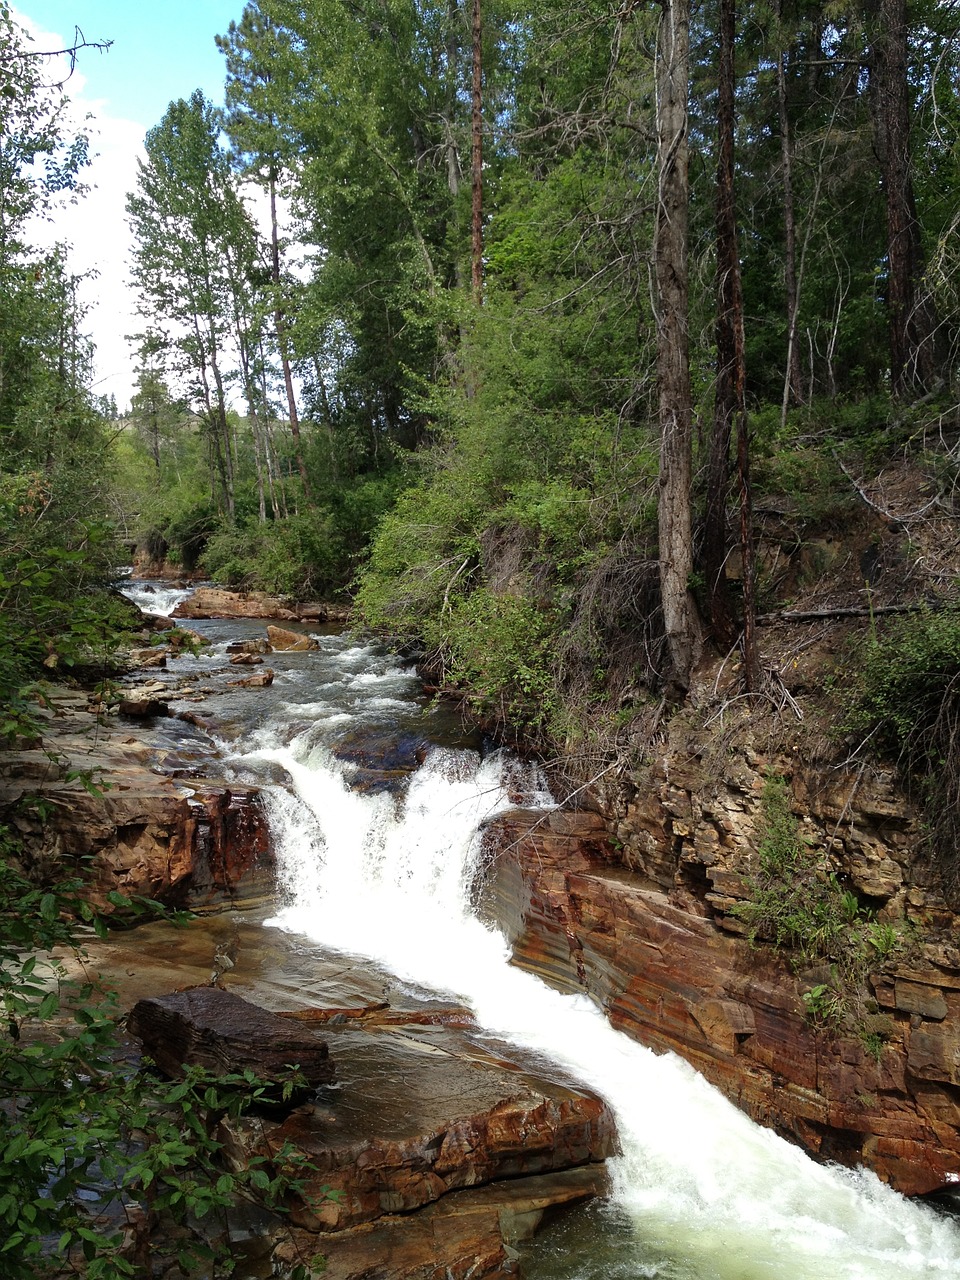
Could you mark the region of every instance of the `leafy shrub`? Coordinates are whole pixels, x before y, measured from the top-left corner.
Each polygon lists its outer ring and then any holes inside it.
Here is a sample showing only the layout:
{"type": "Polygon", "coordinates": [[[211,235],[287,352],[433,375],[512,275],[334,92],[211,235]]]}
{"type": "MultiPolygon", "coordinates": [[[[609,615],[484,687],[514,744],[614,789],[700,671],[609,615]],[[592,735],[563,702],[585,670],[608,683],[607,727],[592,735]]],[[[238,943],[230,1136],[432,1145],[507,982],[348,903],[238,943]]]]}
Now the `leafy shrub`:
{"type": "Polygon", "coordinates": [[[908,786],[924,806],[926,814],[926,843],[941,874],[944,889],[952,899],[960,892],[960,608],[935,611],[925,609],[892,623],[881,638],[872,635],[858,646],[841,673],[844,705],[843,732],[857,736],[861,746],[898,762],[908,786]]]}
{"type": "Polygon", "coordinates": [[[862,913],[856,895],[843,887],[802,839],[799,824],[791,808],[789,789],[783,779],[774,777],[766,781],[762,797],[758,849],[759,872],[750,882],[751,898],[735,907],[735,914],[747,923],[750,943],[767,943],[788,953],[795,968],[818,964],[830,964],[831,980],[813,985],[803,996],[804,1009],[811,1020],[822,1027],[836,1027],[860,1008],[861,996],[872,965],[882,964],[902,948],[901,936],[893,924],[877,922],[862,913]]]}
{"type": "Polygon", "coordinates": [[[0,1220],[3,1230],[0,1270],[6,1280],[28,1280],[69,1271],[92,1280],[125,1280],[145,1273],[136,1255],[167,1260],[177,1274],[219,1274],[219,1262],[197,1221],[224,1213],[240,1198],[280,1212],[286,1193],[303,1190],[304,1158],[287,1147],[269,1160],[255,1156],[244,1169],[228,1169],[216,1128],[221,1118],[241,1116],[260,1098],[263,1089],[250,1072],[219,1078],[192,1068],[181,1082],[162,1082],[145,1067],[130,1070],[117,1028],[116,996],[91,983],[70,981],[50,953],[55,946],[80,952],[72,911],[102,934],[103,927],[83,898],[79,883],[41,889],[30,884],[12,865],[19,850],[7,831],[0,828],[0,996],[4,1018],[0,1042],[0,1220]]]}
{"type": "Polygon", "coordinates": [[[452,608],[447,628],[447,637],[451,652],[450,678],[466,685],[472,702],[483,711],[495,711],[504,721],[546,728],[557,707],[551,656],[555,641],[555,620],[551,615],[521,597],[494,594],[481,587],[452,608]]]}

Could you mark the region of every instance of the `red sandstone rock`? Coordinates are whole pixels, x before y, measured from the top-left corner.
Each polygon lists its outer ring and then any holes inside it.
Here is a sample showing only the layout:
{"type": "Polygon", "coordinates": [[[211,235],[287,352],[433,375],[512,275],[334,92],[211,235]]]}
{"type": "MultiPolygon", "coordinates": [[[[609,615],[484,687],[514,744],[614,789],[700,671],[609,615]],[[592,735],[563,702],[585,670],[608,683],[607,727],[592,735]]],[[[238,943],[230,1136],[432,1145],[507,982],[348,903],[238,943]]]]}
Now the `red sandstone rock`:
{"type": "Polygon", "coordinates": [[[191,596],[180,603],[173,612],[173,618],[195,619],[214,618],[252,618],[330,622],[345,621],[349,613],[349,606],[314,602],[297,604],[260,592],[235,592],[213,587],[198,587],[191,596]]]}
{"type": "Polygon", "coordinates": [[[58,880],[82,867],[94,902],[108,913],[113,910],[107,895],[114,891],[156,899],[173,906],[210,909],[258,898],[272,890],[272,863],[266,819],[256,788],[193,780],[188,787],[149,768],[150,751],[127,726],[115,720],[97,720],[83,695],[57,692],[52,708],[37,712],[43,724],[43,740],[28,751],[5,753],[0,788],[0,817],[12,824],[23,841],[25,856],[33,874],[58,880]],[[17,804],[24,795],[35,791],[42,777],[47,808],[43,817],[17,804]],[[111,785],[96,795],[86,790],[81,781],[64,781],[70,770],[86,770],[96,784],[102,777],[111,785]],[[53,767],[45,751],[51,747],[64,762],[63,768],[53,767]]]}
{"type": "Polygon", "coordinates": [[[212,618],[273,618],[287,620],[297,619],[298,613],[278,598],[261,592],[235,592],[213,587],[198,587],[191,595],[177,605],[172,614],[174,618],[197,619],[212,618]]]}
{"type": "Polygon", "coordinates": [[[273,682],[275,678],[275,674],[273,670],[268,668],[261,672],[245,678],[227,682],[232,687],[255,688],[260,688],[269,687],[273,682]]]}
{"type": "Polygon", "coordinates": [[[343,1085],[328,1101],[297,1109],[281,1124],[267,1127],[240,1122],[227,1126],[237,1152],[275,1153],[286,1141],[308,1156],[313,1168],[292,1208],[293,1222],[312,1231],[342,1230],[393,1213],[405,1213],[436,1201],[452,1191],[500,1179],[542,1174],[601,1161],[617,1149],[612,1115],[599,1097],[555,1080],[531,1076],[473,1050],[471,1057],[432,1052],[419,1040],[399,1032],[329,1027],[325,1033],[343,1085]],[[324,1187],[342,1193],[337,1201],[325,1199],[324,1187]]]}
{"type": "Polygon", "coordinates": [[[278,1102],[290,1088],[295,1099],[319,1084],[329,1084],[336,1078],[326,1042],[298,1024],[256,1006],[235,994],[209,985],[138,1001],[128,1017],[127,1030],[141,1042],[145,1051],[164,1074],[171,1077],[183,1076],[185,1067],[199,1065],[219,1075],[242,1072],[249,1068],[267,1088],[267,1098],[278,1102]]]}
{"type": "Polygon", "coordinates": [[[318,643],[313,637],[296,632],[274,626],[268,626],[267,633],[269,642],[275,651],[293,651],[297,652],[314,650],[319,647],[318,643]]]}
{"type": "Polygon", "coordinates": [[[392,1280],[509,1280],[520,1275],[515,1247],[536,1233],[546,1212],[606,1193],[608,1181],[604,1166],[595,1164],[542,1176],[492,1183],[482,1187],[451,1193],[414,1214],[383,1216],[373,1223],[324,1234],[322,1239],[299,1229],[283,1240],[273,1255],[278,1262],[290,1264],[321,1251],[325,1257],[324,1280],[369,1280],[373,1277],[388,1277],[392,1280]]]}
{"type": "MultiPolygon", "coordinates": [[[[696,911],[689,910],[690,893],[679,894],[677,902],[645,877],[610,865],[612,852],[598,853],[595,815],[587,815],[580,836],[575,814],[548,826],[539,814],[516,813],[503,816],[488,835],[501,849],[488,890],[509,927],[516,960],[554,985],[589,990],[607,1011],[613,1024],[650,1047],[678,1052],[756,1120],[801,1143],[814,1154],[848,1164],[864,1163],[906,1194],[927,1193],[951,1182],[960,1168],[960,970],[929,967],[899,970],[894,980],[877,982],[877,1000],[887,1013],[865,1016],[863,1027],[882,1036],[875,1058],[857,1034],[817,1030],[806,1017],[802,994],[812,985],[769,949],[756,949],[721,926],[696,898],[696,911]]],[[[658,855],[652,865],[667,865],[666,855],[658,855]]]]}

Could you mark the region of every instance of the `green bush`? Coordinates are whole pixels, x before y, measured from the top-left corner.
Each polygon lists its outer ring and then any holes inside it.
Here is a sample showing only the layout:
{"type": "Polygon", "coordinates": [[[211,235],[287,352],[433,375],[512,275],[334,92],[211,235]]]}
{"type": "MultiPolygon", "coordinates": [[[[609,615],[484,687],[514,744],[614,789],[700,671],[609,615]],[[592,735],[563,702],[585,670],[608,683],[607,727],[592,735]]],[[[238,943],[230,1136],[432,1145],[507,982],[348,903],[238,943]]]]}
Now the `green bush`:
{"type": "Polygon", "coordinates": [[[757,851],[758,871],[749,881],[750,899],[737,905],[734,913],[748,925],[748,938],[753,945],[765,943],[785,952],[796,969],[828,964],[831,980],[814,984],[802,997],[806,1015],[819,1026],[835,1029],[850,1016],[862,1026],[862,999],[870,969],[885,962],[903,948],[900,933],[894,925],[875,921],[861,909],[856,895],[843,887],[801,836],[799,822],[792,811],[790,792],[783,779],[774,777],[766,781],[762,797],[757,851]]]}
{"type": "Polygon", "coordinates": [[[556,625],[554,616],[521,597],[496,595],[481,586],[451,609],[445,635],[451,651],[449,678],[467,688],[471,702],[483,712],[493,711],[505,722],[545,729],[558,708],[552,664],[556,625]]]}
{"type": "Polygon", "coordinates": [[[857,646],[844,670],[844,731],[870,737],[873,749],[903,761],[912,772],[922,775],[946,763],[937,727],[947,704],[958,695],[957,684],[960,673],[960,609],[952,608],[936,612],[925,609],[891,623],[879,639],[875,634],[857,646]]]}
{"type": "Polygon", "coordinates": [[[19,849],[6,830],[0,828],[0,1088],[5,1103],[0,1108],[0,1270],[6,1280],[35,1280],[68,1272],[94,1280],[126,1280],[145,1273],[134,1255],[145,1253],[179,1275],[233,1270],[228,1257],[209,1243],[223,1232],[206,1232],[199,1222],[220,1218],[238,1201],[248,1200],[281,1214],[284,1197],[292,1190],[303,1190],[304,1158],[289,1148],[270,1159],[255,1157],[241,1170],[228,1166],[217,1130],[221,1118],[241,1116],[263,1096],[263,1088],[250,1072],[217,1078],[200,1069],[190,1069],[183,1081],[163,1082],[144,1065],[131,1069],[117,1027],[116,996],[89,982],[70,980],[50,952],[63,947],[81,957],[74,914],[102,934],[103,926],[84,899],[81,884],[38,889],[14,868],[19,849]]]}
{"type": "Polygon", "coordinates": [[[952,607],[937,611],[924,609],[888,625],[882,636],[872,635],[855,648],[835,682],[841,690],[844,708],[841,731],[855,738],[859,746],[883,758],[897,760],[908,787],[925,810],[925,843],[947,896],[955,902],[960,894],[960,609],[952,607]]]}

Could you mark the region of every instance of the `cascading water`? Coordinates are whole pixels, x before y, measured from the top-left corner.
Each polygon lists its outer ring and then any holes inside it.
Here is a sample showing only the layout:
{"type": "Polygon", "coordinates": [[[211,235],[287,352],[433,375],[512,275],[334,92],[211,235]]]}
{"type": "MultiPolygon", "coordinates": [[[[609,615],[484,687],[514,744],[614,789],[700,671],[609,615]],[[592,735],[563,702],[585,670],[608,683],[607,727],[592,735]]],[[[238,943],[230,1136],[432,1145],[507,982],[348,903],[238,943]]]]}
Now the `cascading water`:
{"type": "Polygon", "coordinates": [[[187,589],[162,582],[143,582],[126,579],[121,585],[121,592],[145,613],[165,617],[169,617],[178,604],[191,594],[192,588],[187,589]]]}
{"type": "Polygon", "coordinates": [[[616,1113],[623,1154],[612,1162],[615,1192],[599,1234],[610,1233],[615,1258],[598,1261],[602,1248],[582,1262],[540,1261],[537,1277],[660,1277],[675,1280],[887,1280],[960,1275],[960,1234],[953,1220],[894,1194],[870,1174],[815,1165],[799,1150],[749,1121],[682,1061],[672,1055],[656,1055],[614,1030],[586,997],[560,994],[510,965],[506,940],[477,918],[471,903],[482,860],[481,824],[508,806],[551,804],[537,774],[502,752],[483,759],[474,751],[434,749],[411,779],[405,797],[352,791],[347,767],[329,749],[345,723],[377,719],[390,704],[403,707],[405,674],[383,662],[373,671],[357,672],[367,650],[348,650],[342,688],[351,691],[352,705],[329,696],[295,706],[304,729],[288,743],[281,729],[264,727],[236,763],[255,769],[260,761],[285,768],[293,789],[274,788],[271,805],[284,907],[274,923],[344,952],[370,957],[412,984],[456,994],[490,1033],[553,1060],[606,1098],[616,1113]]]}

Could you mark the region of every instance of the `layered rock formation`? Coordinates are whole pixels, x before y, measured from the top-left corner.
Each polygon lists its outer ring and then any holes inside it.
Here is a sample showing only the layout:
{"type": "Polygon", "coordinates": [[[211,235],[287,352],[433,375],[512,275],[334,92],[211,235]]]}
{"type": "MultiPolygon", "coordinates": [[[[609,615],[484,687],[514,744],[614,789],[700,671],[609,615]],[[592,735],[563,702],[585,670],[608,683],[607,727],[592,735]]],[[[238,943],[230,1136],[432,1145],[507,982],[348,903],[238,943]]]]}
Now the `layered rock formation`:
{"type": "Polygon", "coordinates": [[[762,760],[750,753],[734,753],[713,785],[707,787],[694,759],[665,753],[638,788],[611,797],[606,819],[595,812],[507,815],[487,836],[495,856],[489,889],[496,913],[508,921],[517,961],[557,986],[588,989],[605,1008],[613,1024],[654,1049],[677,1051],[752,1116],[824,1158],[867,1166],[905,1193],[927,1193],[956,1181],[960,1171],[960,955],[948,932],[953,918],[932,890],[918,885],[911,855],[917,832],[888,775],[831,771],[822,778],[793,759],[762,760]],[[750,898],[764,776],[791,771],[795,811],[811,847],[880,922],[901,922],[903,943],[881,966],[875,959],[864,990],[852,993],[854,1010],[832,1027],[811,1020],[811,993],[835,980],[828,965],[794,971],[785,952],[747,942],[736,904],[750,898]]]}
{"type": "Polygon", "coordinates": [[[237,592],[214,587],[204,586],[197,589],[176,607],[172,616],[179,619],[235,618],[272,619],[286,621],[338,622],[346,620],[350,610],[348,606],[326,603],[297,603],[261,592],[237,592]]]}
{"type": "Polygon", "coordinates": [[[110,893],[152,898],[171,906],[210,909],[254,901],[273,891],[273,872],[266,819],[256,788],[203,778],[180,779],[155,772],[157,750],[118,719],[105,719],[85,694],[60,689],[37,713],[43,738],[3,755],[0,765],[0,815],[21,837],[29,871],[51,882],[81,873],[90,888],[90,899],[108,913],[115,909],[110,893]]]}
{"type": "Polygon", "coordinates": [[[337,1087],[321,1087],[308,1102],[225,1121],[219,1133],[236,1167],[254,1156],[273,1157],[285,1142],[310,1159],[310,1166],[286,1218],[267,1220],[257,1246],[265,1265],[249,1274],[275,1275],[275,1265],[323,1256],[325,1276],[341,1280],[380,1275],[395,1280],[491,1280],[518,1275],[516,1245],[535,1231],[545,1213],[608,1191],[604,1159],[617,1149],[612,1115],[601,1099],[506,1045],[493,1047],[478,1037],[469,1011],[441,999],[416,998],[366,960],[352,965],[283,933],[259,929],[248,912],[200,918],[178,932],[174,945],[161,922],[91,947],[89,962],[120,987],[123,1008],[136,1001],[127,1027],[169,1074],[177,1075],[182,1059],[214,1067],[237,1045],[237,1068],[253,1053],[268,1075],[324,1045],[316,1066],[323,1077],[336,1070],[337,1087]],[[168,995],[171,981],[203,982],[213,954],[229,951],[234,961],[223,980],[230,990],[196,986],[168,995]],[[171,1025],[176,1045],[164,1043],[171,1025]]]}

